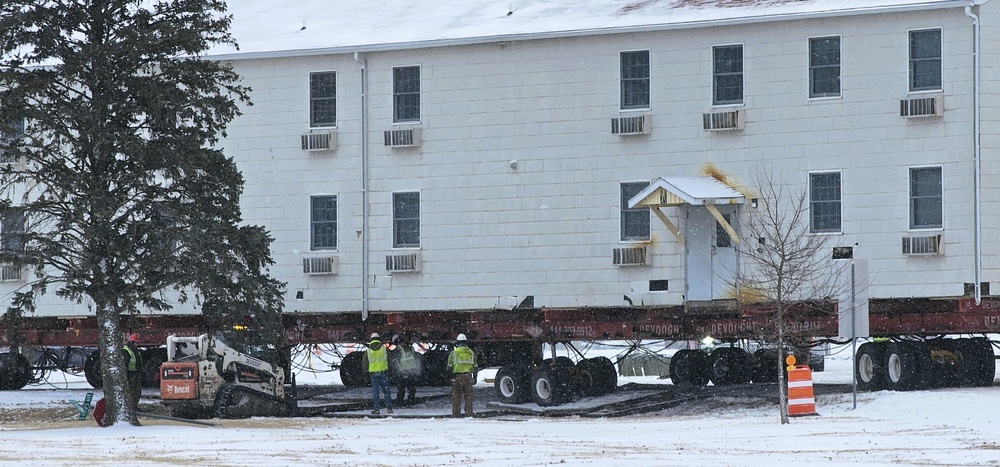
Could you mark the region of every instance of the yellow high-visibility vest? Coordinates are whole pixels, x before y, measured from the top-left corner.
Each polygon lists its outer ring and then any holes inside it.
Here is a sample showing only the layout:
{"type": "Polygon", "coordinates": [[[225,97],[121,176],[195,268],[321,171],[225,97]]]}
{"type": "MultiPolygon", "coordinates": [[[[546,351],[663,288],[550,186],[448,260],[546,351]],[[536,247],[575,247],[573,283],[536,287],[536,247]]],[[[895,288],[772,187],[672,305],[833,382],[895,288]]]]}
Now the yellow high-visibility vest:
{"type": "Polygon", "coordinates": [[[475,365],[475,354],[469,347],[463,346],[458,346],[454,348],[449,356],[448,366],[452,368],[452,374],[469,373],[473,372],[475,365]]]}
{"type": "MultiPolygon", "coordinates": [[[[367,350],[367,354],[369,365],[368,371],[371,373],[384,372],[388,370],[388,359],[385,347],[380,345],[377,350],[373,350],[369,347],[367,350]]],[[[374,343],[379,341],[373,341],[374,343]]]]}

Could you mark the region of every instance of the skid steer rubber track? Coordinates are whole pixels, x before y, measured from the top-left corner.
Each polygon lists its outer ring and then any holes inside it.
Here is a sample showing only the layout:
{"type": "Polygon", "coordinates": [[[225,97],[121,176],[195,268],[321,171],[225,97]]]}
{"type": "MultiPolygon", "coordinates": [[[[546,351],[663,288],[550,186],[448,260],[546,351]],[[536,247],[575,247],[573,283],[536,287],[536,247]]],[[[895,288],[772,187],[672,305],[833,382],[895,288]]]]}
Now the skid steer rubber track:
{"type": "Polygon", "coordinates": [[[214,412],[216,417],[222,419],[234,419],[254,417],[286,417],[295,415],[295,403],[269,394],[257,391],[241,386],[233,384],[228,384],[221,387],[215,399],[214,412]]]}

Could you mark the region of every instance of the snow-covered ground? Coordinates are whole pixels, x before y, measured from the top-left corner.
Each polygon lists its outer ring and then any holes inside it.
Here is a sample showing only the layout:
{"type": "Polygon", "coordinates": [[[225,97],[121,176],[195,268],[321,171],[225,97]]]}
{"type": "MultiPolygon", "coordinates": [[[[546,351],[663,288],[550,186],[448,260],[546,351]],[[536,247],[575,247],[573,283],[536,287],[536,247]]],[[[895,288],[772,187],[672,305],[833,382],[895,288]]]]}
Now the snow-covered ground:
{"type": "MultiPolygon", "coordinates": [[[[618,418],[550,418],[508,415],[483,419],[407,418],[398,416],[418,411],[446,413],[447,400],[431,400],[414,409],[397,409],[397,416],[382,418],[313,418],[212,421],[220,426],[209,427],[146,419],[142,428],[123,427],[97,428],[92,419],[77,421],[67,400],[81,398],[87,385],[78,378],[70,377],[54,385],[69,389],[34,388],[0,393],[0,465],[394,465],[640,465],[787,466],[806,464],[828,466],[886,465],[955,466],[1000,465],[1000,420],[994,420],[1000,387],[865,393],[858,394],[856,409],[850,394],[817,397],[817,417],[794,418],[790,425],[780,425],[776,407],[758,401],[728,400],[682,405],[658,413],[618,418]],[[23,417],[25,411],[41,413],[40,417],[23,417]]],[[[847,383],[851,377],[848,351],[828,357],[826,371],[814,374],[815,383],[847,383]]],[[[329,383],[337,377],[332,373],[299,376],[300,383],[329,383]]],[[[478,386],[485,392],[490,371],[483,371],[478,386]]],[[[621,382],[656,382],[657,378],[623,378],[621,382]]]]}

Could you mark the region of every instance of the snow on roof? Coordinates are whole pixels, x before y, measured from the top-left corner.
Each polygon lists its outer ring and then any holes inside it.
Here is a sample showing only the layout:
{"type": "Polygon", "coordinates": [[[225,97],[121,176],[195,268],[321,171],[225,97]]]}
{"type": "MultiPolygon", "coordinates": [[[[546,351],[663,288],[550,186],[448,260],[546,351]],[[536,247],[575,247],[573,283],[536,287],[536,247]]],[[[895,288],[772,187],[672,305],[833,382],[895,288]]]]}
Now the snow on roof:
{"type": "Polygon", "coordinates": [[[653,181],[643,190],[631,198],[628,202],[628,207],[632,208],[643,205],[651,206],[690,204],[695,205],[729,203],[743,203],[746,199],[740,192],[712,177],[708,176],[693,177],[689,176],[676,176],[672,177],[660,177],[653,181]]]}
{"type": "Polygon", "coordinates": [[[281,3],[277,8],[272,0],[233,0],[227,5],[234,18],[232,31],[240,47],[239,52],[227,46],[212,50],[208,55],[223,58],[231,55],[264,56],[360,52],[519,39],[603,34],[633,30],[689,28],[723,24],[897,11],[960,7],[989,0],[599,0],[366,0],[302,0],[281,3]]]}

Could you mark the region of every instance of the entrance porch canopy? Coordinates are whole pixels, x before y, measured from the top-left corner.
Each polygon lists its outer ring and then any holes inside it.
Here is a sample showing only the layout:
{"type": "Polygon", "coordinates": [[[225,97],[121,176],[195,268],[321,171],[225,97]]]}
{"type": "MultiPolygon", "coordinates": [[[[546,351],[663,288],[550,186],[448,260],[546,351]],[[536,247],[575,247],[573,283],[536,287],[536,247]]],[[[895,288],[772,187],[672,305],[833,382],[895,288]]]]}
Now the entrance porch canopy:
{"type": "Polygon", "coordinates": [[[739,242],[739,237],[734,229],[714,205],[721,204],[744,204],[747,200],[743,194],[713,177],[679,177],[660,177],[653,181],[643,190],[628,200],[627,207],[630,209],[638,207],[648,207],[664,224],[673,235],[684,245],[685,241],[679,230],[659,208],[666,207],[688,205],[700,205],[705,207],[710,213],[729,234],[734,241],[739,242]]]}

